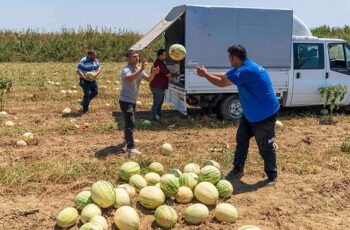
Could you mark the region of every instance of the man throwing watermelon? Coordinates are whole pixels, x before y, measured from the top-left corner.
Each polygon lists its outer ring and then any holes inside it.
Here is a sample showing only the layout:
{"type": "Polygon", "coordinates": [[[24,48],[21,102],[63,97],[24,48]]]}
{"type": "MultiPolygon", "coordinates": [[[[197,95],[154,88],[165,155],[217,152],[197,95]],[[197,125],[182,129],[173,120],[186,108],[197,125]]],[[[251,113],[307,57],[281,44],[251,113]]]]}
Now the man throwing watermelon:
{"type": "Polygon", "coordinates": [[[80,62],[77,67],[77,73],[79,76],[80,81],[79,84],[82,87],[84,95],[81,103],[82,107],[82,111],[83,113],[87,113],[89,109],[89,105],[91,100],[98,95],[98,86],[96,80],[95,80],[97,76],[101,73],[101,69],[98,61],[96,57],[96,52],[93,50],[88,51],[88,52],[86,57],[82,58],[80,62]]]}
{"type": "Polygon", "coordinates": [[[233,84],[237,86],[243,113],[236,136],[236,149],[234,155],[233,169],[228,174],[226,178],[231,181],[234,178],[241,178],[244,174],[244,168],[247,157],[249,145],[249,141],[254,135],[260,154],[264,161],[264,169],[267,176],[267,185],[274,185],[277,181],[277,172],[276,153],[273,145],[275,138],[275,124],[277,117],[277,113],[279,109],[279,103],[276,97],[269,74],[266,70],[247,57],[246,49],[240,45],[234,45],[228,48],[228,57],[232,67],[227,73],[208,73],[207,69],[202,66],[198,66],[196,71],[198,76],[203,77],[213,84],[219,87],[225,87],[233,84]]]}

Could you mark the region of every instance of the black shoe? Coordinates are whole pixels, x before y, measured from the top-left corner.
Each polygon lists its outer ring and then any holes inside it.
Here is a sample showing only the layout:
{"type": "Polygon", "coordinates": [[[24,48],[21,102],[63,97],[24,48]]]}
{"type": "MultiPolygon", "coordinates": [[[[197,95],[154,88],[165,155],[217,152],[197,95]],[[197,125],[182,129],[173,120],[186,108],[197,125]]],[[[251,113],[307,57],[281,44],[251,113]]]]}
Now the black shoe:
{"type": "Polygon", "coordinates": [[[277,181],[277,177],[272,177],[274,178],[268,178],[266,182],[266,186],[272,186],[276,185],[277,181]]]}
{"type": "Polygon", "coordinates": [[[226,180],[230,180],[229,181],[231,180],[240,178],[244,176],[244,174],[243,170],[236,170],[234,169],[230,171],[226,176],[226,180]]]}

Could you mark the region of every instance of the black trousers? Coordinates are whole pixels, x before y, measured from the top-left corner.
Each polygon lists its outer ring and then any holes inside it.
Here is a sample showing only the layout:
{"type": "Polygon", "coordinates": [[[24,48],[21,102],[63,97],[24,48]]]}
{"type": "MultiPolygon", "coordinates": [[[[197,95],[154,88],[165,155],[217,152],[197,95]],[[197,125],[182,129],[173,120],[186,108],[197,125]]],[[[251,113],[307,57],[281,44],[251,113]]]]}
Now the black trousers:
{"type": "Polygon", "coordinates": [[[255,123],[249,122],[243,115],[240,121],[239,127],[237,131],[236,140],[237,144],[236,149],[234,155],[234,160],[233,164],[235,170],[243,171],[244,167],[247,157],[249,145],[249,141],[254,135],[260,154],[264,161],[264,170],[266,174],[269,178],[277,178],[277,172],[276,153],[273,145],[275,137],[275,123],[277,118],[277,114],[275,114],[262,121],[255,123]]]}
{"type": "Polygon", "coordinates": [[[135,125],[135,114],[136,104],[131,103],[122,101],[119,101],[120,107],[123,115],[124,121],[124,138],[126,142],[127,146],[127,148],[133,148],[134,146],[133,132],[135,125]]]}

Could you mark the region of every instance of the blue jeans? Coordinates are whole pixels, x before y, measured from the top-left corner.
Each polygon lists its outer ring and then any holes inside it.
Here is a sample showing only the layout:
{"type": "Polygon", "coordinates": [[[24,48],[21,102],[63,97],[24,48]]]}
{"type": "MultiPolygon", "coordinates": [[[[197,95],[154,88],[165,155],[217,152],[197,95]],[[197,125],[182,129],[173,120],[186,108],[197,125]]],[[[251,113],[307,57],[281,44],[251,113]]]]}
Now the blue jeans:
{"type": "Polygon", "coordinates": [[[164,89],[156,88],[151,88],[151,89],[153,96],[153,104],[151,110],[151,119],[155,120],[157,115],[160,117],[161,115],[161,108],[164,101],[164,94],[165,90],[164,89]]]}
{"type": "Polygon", "coordinates": [[[264,170],[266,174],[269,178],[277,178],[277,172],[276,153],[273,145],[275,136],[275,123],[278,116],[275,114],[264,120],[256,123],[250,123],[243,115],[242,117],[237,131],[236,140],[237,143],[236,148],[234,155],[234,161],[233,163],[235,171],[243,171],[248,152],[249,145],[249,141],[254,135],[260,154],[264,161],[264,170]]]}
{"type": "Polygon", "coordinates": [[[83,107],[83,112],[88,112],[89,108],[90,101],[95,97],[97,96],[98,92],[98,86],[96,80],[92,81],[88,81],[81,79],[79,83],[80,86],[82,87],[84,95],[83,98],[82,103],[81,103],[83,107]]]}

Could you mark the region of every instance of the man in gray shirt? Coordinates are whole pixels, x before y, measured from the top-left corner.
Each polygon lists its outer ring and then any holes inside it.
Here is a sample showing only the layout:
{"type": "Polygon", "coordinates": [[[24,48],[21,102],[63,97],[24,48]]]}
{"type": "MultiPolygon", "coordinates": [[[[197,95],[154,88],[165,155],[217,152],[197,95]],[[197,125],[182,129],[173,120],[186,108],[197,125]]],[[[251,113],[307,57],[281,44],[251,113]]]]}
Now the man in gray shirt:
{"type": "Polygon", "coordinates": [[[133,136],[133,132],[135,125],[135,115],[136,103],[141,80],[145,80],[149,82],[153,80],[154,76],[159,73],[159,67],[155,68],[152,67],[151,73],[149,76],[145,71],[145,67],[146,69],[148,63],[144,59],[142,62],[140,67],[137,65],[139,61],[139,55],[136,51],[130,50],[126,53],[127,61],[128,63],[121,73],[122,88],[119,99],[120,107],[123,114],[125,124],[124,127],[124,135],[125,143],[127,146],[127,151],[130,155],[134,154],[138,155],[142,153],[136,149],[133,136]]]}

